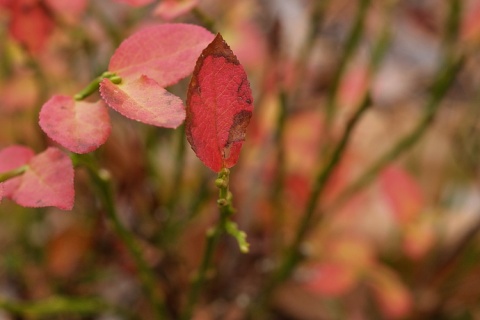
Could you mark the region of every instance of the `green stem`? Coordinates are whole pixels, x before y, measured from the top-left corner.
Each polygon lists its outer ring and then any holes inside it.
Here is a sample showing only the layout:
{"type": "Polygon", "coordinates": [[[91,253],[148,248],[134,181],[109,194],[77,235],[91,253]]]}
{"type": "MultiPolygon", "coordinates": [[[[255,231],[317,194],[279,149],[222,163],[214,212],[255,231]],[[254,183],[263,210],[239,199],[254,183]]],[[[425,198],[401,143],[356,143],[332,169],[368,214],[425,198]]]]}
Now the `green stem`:
{"type": "Polygon", "coordinates": [[[168,202],[169,214],[169,219],[171,214],[178,199],[180,187],[182,182],[183,173],[185,165],[186,146],[185,131],[185,127],[183,124],[178,131],[178,143],[176,153],[175,162],[175,166],[173,180],[172,188],[170,193],[170,197],[168,202]]]}
{"type": "Polygon", "coordinates": [[[214,182],[219,190],[219,196],[217,202],[219,208],[220,214],[219,220],[216,226],[208,230],[206,236],[206,243],[205,248],[200,266],[193,280],[191,288],[188,294],[186,307],[181,319],[186,320],[191,319],[194,309],[196,305],[203,286],[206,280],[212,264],[214,253],[220,238],[224,233],[228,233],[236,238],[242,252],[248,252],[248,245],[245,240],[245,233],[237,229],[236,224],[229,219],[235,211],[232,204],[232,195],[229,189],[229,179],[230,171],[225,168],[219,172],[218,177],[214,182]]]}
{"type": "Polygon", "coordinates": [[[317,205],[321,197],[327,183],[333,173],[335,168],[341,159],[350,139],[351,135],[359,120],[366,110],[370,107],[371,103],[369,96],[366,94],[360,106],[347,123],[343,134],[339,143],[338,143],[329,160],[324,167],[317,175],[298,229],[295,235],[293,242],[287,252],[281,264],[265,287],[258,301],[258,308],[262,308],[264,303],[268,300],[274,289],[282,282],[289,277],[292,272],[301,259],[301,245],[307,233],[313,225],[313,220],[317,205]]]}
{"type": "Polygon", "coordinates": [[[440,72],[433,87],[432,94],[429,99],[424,108],[424,113],[413,130],[395,143],[393,147],[384,154],[376,161],[355,181],[339,195],[332,208],[337,207],[347,199],[371,182],[383,168],[397,158],[404,152],[409,149],[423,136],[430,125],[433,121],[436,113],[441,104],[440,103],[453,82],[463,63],[464,58],[462,56],[458,58],[449,57],[447,62],[443,64],[440,72]]]}
{"type": "Polygon", "coordinates": [[[287,113],[287,96],[286,92],[282,90],[280,93],[280,107],[277,119],[277,124],[274,139],[274,143],[276,147],[276,158],[277,162],[272,187],[271,199],[275,214],[274,219],[275,227],[274,246],[278,248],[282,247],[283,240],[282,229],[284,218],[284,213],[281,200],[283,191],[285,176],[285,158],[284,135],[287,113]]]}
{"type": "Polygon", "coordinates": [[[118,216],[114,198],[110,175],[106,170],[100,170],[95,167],[94,162],[76,154],[74,160],[76,163],[80,162],[86,166],[93,181],[98,189],[101,200],[109,218],[112,222],[113,228],[116,234],[123,242],[133,259],[138,271],[141,284],[152,306],[155,313],[155,319],[167,319],[167,312],[157,289],[155,276],[142,255],[142,251],[131,232],[122,224],[118,216]]]}
{"type": "Polygon", "coordinates": [[[365,20],[367,15],[367,10],[371,0],[361,0],[359,6],[353,25],[347,38],[344,50],[342,52],[338,66],[334,74],[331,86],[328,91],[327,95],[326,110],[326,122],[328,127],[333,119],[336,108],[336,98],[340,83],[348,62],[354,53],[360,42],[363,33],[365,20]]]}
{"type": "Polygon", "coordinates": [[[31,317],[39,317],[43,318],[63,315],[67,315],[84,316],[97,314],[105,311],[112,310],[120,313],[120,310],[115,310],[115,308],[97,299],[75,298],[58,297],[52,297],[45,300],[32,302],[16,302],[4,300],[0,300],[0,309],[4,310],[15,315],[31,317]]]}
{"type": "Polygon", "coordinates": [[[99,87],[101,81],[106,78],[111,80],[114,84],[118,84],[121,83],[122,79],[114,73],[108,71],[103,73],[98,77],[93,80],[83,89],[78,93],[73,96],[76,101],[80,101],[84,99],[97,91],[98,91],[99,87]]]}
{"type": "Polygon", "coordinates": [[[24,165],[6,172],[0,173],[0,183],[23,174],[28,168],[28,165],[24,165]]]}

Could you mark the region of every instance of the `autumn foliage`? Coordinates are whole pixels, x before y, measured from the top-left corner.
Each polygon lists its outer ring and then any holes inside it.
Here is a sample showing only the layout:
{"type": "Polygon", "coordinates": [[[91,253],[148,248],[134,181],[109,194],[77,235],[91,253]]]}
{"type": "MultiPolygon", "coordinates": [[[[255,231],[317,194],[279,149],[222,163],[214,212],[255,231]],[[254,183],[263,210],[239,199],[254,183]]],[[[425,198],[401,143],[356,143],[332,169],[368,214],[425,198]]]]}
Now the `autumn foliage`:
{"type": "Polygon", "coordinates": [[[342,1],[90,0],[0,0],[0,289],[0,318],[13,319],[305,319],[474,319],[479,313],[479,237],[479,84],[477,54],[480,43],[480,1],[409,2],[372,0],[342,1]]]}

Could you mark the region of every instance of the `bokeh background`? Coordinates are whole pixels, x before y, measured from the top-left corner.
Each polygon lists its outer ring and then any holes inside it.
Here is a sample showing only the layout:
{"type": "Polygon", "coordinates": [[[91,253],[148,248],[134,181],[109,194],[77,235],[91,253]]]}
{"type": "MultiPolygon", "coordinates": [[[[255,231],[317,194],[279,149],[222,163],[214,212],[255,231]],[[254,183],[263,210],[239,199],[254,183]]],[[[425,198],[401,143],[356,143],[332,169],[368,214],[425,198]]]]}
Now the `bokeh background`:
{"type": "MultiPolygon", "coordinates": [[[[157,23],[180,22],[197,24],[221,32],[245,68],[254,94],[255,109],[239,163],[232,169],[230,185],[237,211],[234,218],[249,237],[250,253],[243,255],[230,237],[223,238],[193,319],[245,319],[272,273],[288,253],[311,201],[317,199],[307,232],[300,245],[302,260],[287,279],[276,284],[260,319],[480,319],[480,166],[480,70],[478,50],[480,43],[480,1],[476,0],[356,0],[214,0],[112,1],[0,0],[0,148],[20,143],[40,152],[52,144],[38,126],[38,113],[43,103],[54,93],[73,95],[106,69],[111,56],[122,40],[143,26],[157,23]],[[341,141],[350,118],[366,102],[370,104],[357,123],[337,164],[332,168],[324,189],[315,196],[315,182],[341,141]]],[[[138,271],[123,243],[113,231],[85,170],[80,167],[75,172],[76,203],[71,213],[52,208],[27,209],[5,199],[0,205],[0,319],[154,319],[138,281],[138,271]]],[[[184,131],[151,127],[125,119],[111,110],[112,133],[106,144],[94,154],[103,168],[109,171],[114,183],[117,208],[123,222],[139,242],[144,256],[157,278],[156,286],[163,296],[172,319],[176,319],[183,308],[190,281],[201,260],[206,230],[217,221],[215,177],[195,156],[185,140],[184,131]]],[[[168,89],[186,100],[188,78],[168,89]]]]}

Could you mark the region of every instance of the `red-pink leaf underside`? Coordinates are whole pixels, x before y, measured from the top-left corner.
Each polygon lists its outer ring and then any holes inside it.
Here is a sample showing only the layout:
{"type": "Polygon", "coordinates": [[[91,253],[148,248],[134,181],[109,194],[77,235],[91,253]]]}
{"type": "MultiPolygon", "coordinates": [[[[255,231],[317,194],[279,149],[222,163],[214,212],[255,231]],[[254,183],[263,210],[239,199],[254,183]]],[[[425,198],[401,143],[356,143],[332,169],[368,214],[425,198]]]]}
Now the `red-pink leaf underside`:
{"type": "Polygon", "coordinates": [[[40,125],[42,129],[50,138],[69,150],[73,152],[82,154],[90,152],[96,149],[106,141],[111,131],[111,127],[107,108],[101,100],[94,103],[73,100],[70,96],[55,95],[48,101],[44,104],[40,113],[40,125]]]}
{"type": "Polygon", "coordinates": [[[162,87],[168,86],[176,83],[181,79],[189,75],[193,69],[197,58],[200,53],[214,37],[212,33],[202,27],[188,24],[161,24],[142,29],[122,42],[112,57],[109,64],[109,71],[114,72],[124,79],[138,79],[141,75],[145,75],[154,80],[162,87]]]}
{"type": "Polygon", "coordinates": [[[236,57],[219,33],[210,45],[203,51],[198,60],[189,86],[187,99],[186,134],[189,142],[197,156],[212,170],[218,172],[224,167],[229,168],[236,164],[245,137],[245,133],[253,111],[253,99],[246,73],[236,57]]]}
{"type": "MultiPolygon", "coordinates": [[[[27,147],[17,145],[13,145],[1,150],[0,153],[0,174],[20,167],[28,163],[29,160],[35,155],[33,150],[27,147]]],[[[18,186],[20,179],[16,177],[8,180],[4,183],[0,183],[0,201],[3,196],[7,196],[13,192],[18,186]]]]}
{"type": "Polygon", "coordinates": [[[146,76],[143,76],[133,81],[124,80],[120,85],[115,85],[108,79],[104,79],[100,85],[100,92],[102,97],[107,103],[111,107],[126,117],[135,120],[148,124],[162,127],[175,128],[179,126],[185,119],[185,110],[181,99],[165,90],[156,82],[146,76]]]}
{"type": "Polygon", "coordinates": [[[45,151],[33,157],[28,164],[29,167],[23,175],[14,179],[19,179],[16,188],[6,195],[21,206],[28,207],[41,207],[52,206],[67,210],[72,210],[74,199],[74,187],[73,182],[74,176],[74,172],[71,160],[65,153],[56,148],[50,147],[45,151]]]}

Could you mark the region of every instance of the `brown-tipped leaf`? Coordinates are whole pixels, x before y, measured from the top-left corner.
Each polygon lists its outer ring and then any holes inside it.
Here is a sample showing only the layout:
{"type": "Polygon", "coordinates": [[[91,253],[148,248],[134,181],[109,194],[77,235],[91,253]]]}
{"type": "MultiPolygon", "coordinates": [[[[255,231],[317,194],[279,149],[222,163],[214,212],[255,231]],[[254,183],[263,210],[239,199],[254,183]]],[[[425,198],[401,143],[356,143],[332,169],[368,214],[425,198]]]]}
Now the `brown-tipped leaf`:
{"type": "Polygon", "coordinates": [[[249,123],[253,109],[253,99],[246,73],[235,55],[219,33],[202,53],[197,61],[190,84],[187,97],[186,131],[187,139],[196,154],[204,164],[217,173],[223,168],[229,168],[236,164],[245,137],[246,129],[249,123]]]}

